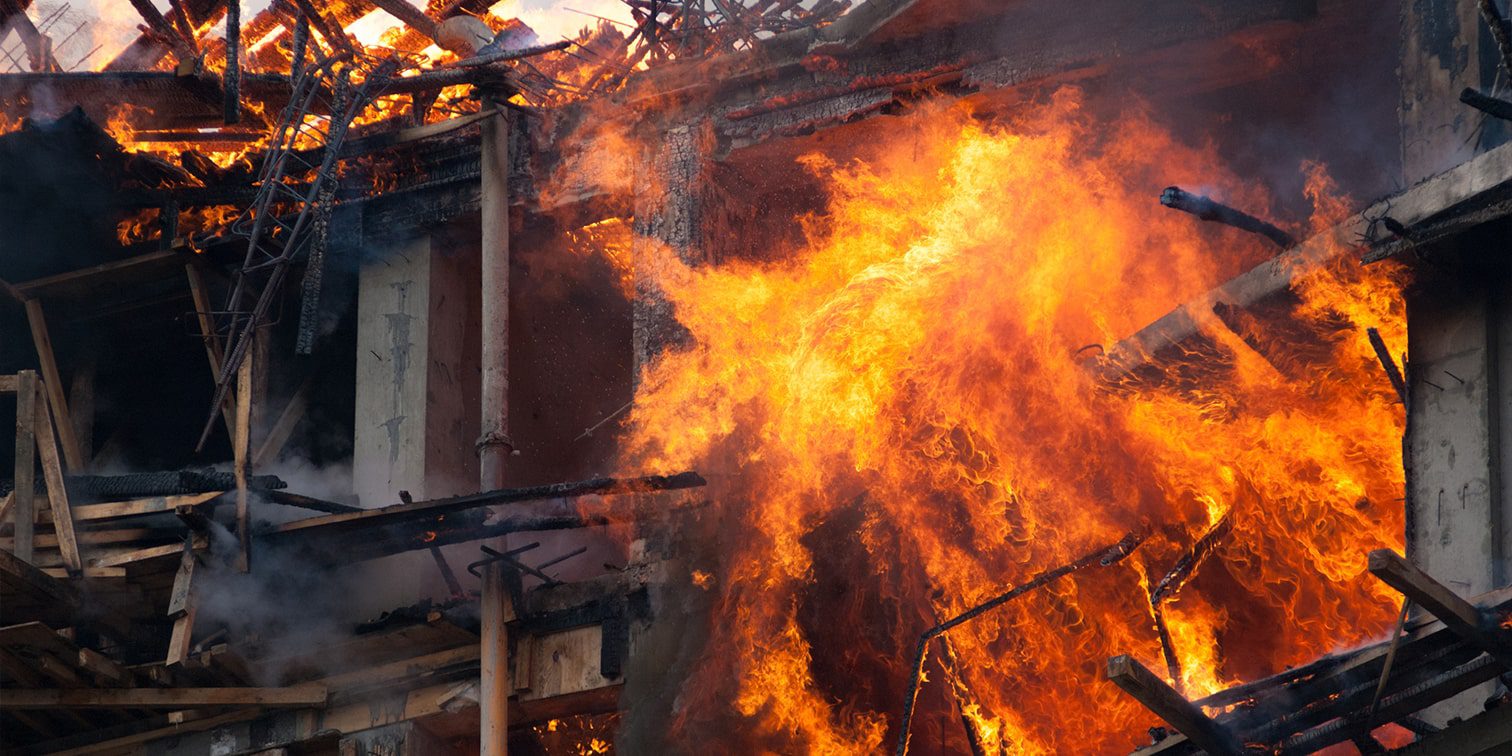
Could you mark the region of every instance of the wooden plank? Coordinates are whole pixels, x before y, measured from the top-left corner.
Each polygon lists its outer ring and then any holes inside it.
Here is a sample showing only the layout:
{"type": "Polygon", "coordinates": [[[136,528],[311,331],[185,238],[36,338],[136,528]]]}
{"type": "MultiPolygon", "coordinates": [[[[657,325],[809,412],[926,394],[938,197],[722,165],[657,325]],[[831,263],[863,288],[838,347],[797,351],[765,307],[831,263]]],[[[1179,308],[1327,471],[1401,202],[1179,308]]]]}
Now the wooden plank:
{"type": "MultiPolygon", "coordinates": [[[[219,384],[223,354],[219,338],[215,331],[212,306],[208,287],[197,264],[192,262],[184,265],[202,341],[208,358],[213,383],[219,384]]],[[[229,438],[235,438],[233,411],[235,391],[228,391],[220,410],[229,438]]]]}
{"type": "Polygon", "coordinates": [[[318,366],[301,384],[259,446],[251,461],[250,466],[256,468],[275,461],[304,415],[308,405],[308,394],[319,371],[318,366]]]}
{"type": "MultiPolygon", "coordinates": [[[[151,547],[123,553],[110,555],[91,560],[90,567],[117,567],[180,553],[183,548],[182,543],[174,543],[161,546],[151,547]]],[[[197,550],[203,550],[208,548],[208,539],[200,535],[196,535],[191,539],[192,549],[197,550]]]]}
{"type": "Polygon", "coordinates": [[[79,648],[78,653],[78,659],[77,666],[95,675],[97,681],[102,680],[110,684],[124,686],[129,684],[131,677],[129,671],[113,660],[96,651],[86,648],[79,648]]]}
{"type": "Polygon", "coordinates": [[[42,602],[65,608],[71,611],[76,611],[84,604],[81,595],[74,586],[46,575],[43,571],[21,559],[16,555],[0,550],[0,583],[42,602]]]}
{"type": "Polygon", "coordinates": [[[35,371],[23,370],[17,374],[17,395],[16,436],[14,460],[15,527],[15,554],[24,561],[29,562],[34,558],[35,486],[35,459],[36,375],[35,371]]]}
{"type": "Polygon", "coordinates": [[[193,588],[193,578],[197,564],[192,543],[186,542],[182,548],[182,557],[175,578],[168,608],[168,616],[174,620],[165,660],[165,665],[171,667],[183,664],[189,654],[196,611],[193,588]]]}
{"type": "MultiPolygon", "coordinates": [[[[82,529],[75,531],[79,544],[96,545],[106,545],[181,538],[182,533],[156,528],[122,528],[97,530],[82,529]]],[[[57,549],[57,536],[50,532],[41,532],[34,535],[34,548],[39,549],[57,549]]],[[[0,537],[0,550],[10,550],[14,544],[14,537],[0,537]]],[[[75,520],[80,519],[75,508],[75,520]]]]}
{"type": "Polygon", "coordinates": [[[26,301],[25,309],[53,417],[57,423],[57,433],[69,470],[82,471],[87,463],[74,435],[74,428],[46,322],[40,300],[33,298],[26,301]]]}
{"type": "Polygon", "coordinates": [[[39,400],[36,409],[35,429],[38,455],[41,460],[53,528],[58,541],[58,548],[63,560],[63,566],[72,574],[79,574],[84,566],[75,531],[75,524],[69,503],[57,446],[54,436],[54,430],[63,431],[61,426],[56,427],[46,406],[39,400]]]}
{"type": "Polygon", "coordinates": [[[327,688],[316,683],[280,688],[231,687],[227,688],[143,688],[109,689],[8,689],[0,699],[0,711],[36,709],[80,708],[106,709],[131,708],[173,708],[178,709],[235,706],[254,706],[268,708],[307,708],[324,706],[327,700],[327,688]]]}
{"type": "Polygon", "coordinates": [[[249,507],[249,497],[247,483],[250,443],[253,357],[249,354],[241,362],[238,372],[235,434],[233,446],[234,456],[234,471],[236,486],[236,513],[237,533],[240,545],[237,567],[243,573],[250,572],[251,542],[249,507]]]}
{"type": "Polygon", "coordinates": [[[1478,608],[1391,550],[1383,549],[1369,552],[1368,567],[1370,573],[1401,593],[1440,620],[1455,634],[1494,657],[1503,667],[1512,671],[1512,650],[1495,633],[1495,624],[1478,608]]]}
{"type": "Polygon", "coordinates": [[[149,514],[171,513],[183,506],[195,506],[205,503],[223,495],[223,491],[203,492],[205,493],[143,498],[117,502],[83,505],[74,508],[74,521],[79,522],[94,521],[149,514]]]}
{"type": "Polygon", "coordinates": [[[0,647],[0,671],[12,687],[42,687],[45,683],[44,677],[21,657],[5,648],[0,647]]]}
{"type": "Polygon", "coordinates": [[[242,708],[224,714],[196,711],[182,711],[156,715],[145,719],[137,719],[110,727],[79,732],[39,744],[31,752],[52,754],[52,756],[83,756],[87,754],[112,754],[131,753],[131,748],[150,741],[216,728],[224,725],[253,719],[262,714],[258,708],[242,708]]]}
{"type": "Polygon", "coordinates": [[[28,298],[69,293],[86,293],[94,288],[95,284],[108,281],[115,285],[121,285],[123,274],[136,273],[138,269],[147,274],[155,274],[157,269],[184,257],[182,253],[170,251],[155,252],[15,284],[14,288],[28,298]]]}
{"type": "MultiPolygon", "coordinates": [[[[124,578],[128,575],[124,567],[104,567],[86,566],[81,576],[87,579],[101,579],[124,578]]],[[[47,576],[60,579],[70,577],[66,569],[60,568],[45,568],[41,570],[47,576]]]]}
{"type": "Polygon", "coordinates": [[[1197,707],[1127,654],[1109,658],[1107,665],[1107,678],[1212,756],[1238,756],[1244,751],[1233,736],[1208,717],[1197,707]]]}
{"type": "Polygon", "coordinates": [[[17,389],[17,376],[13,375],[0,375],[0,393],[14,393],[17,389]]]}
{"type": "Polygon", "coordinates": [[[441,669],[476,662],[480,659],[480,647],[474,643],[450,649],[322,678],[318,682],[326,686],[335,697],[405,680],[433,676],[441,669]]]}
{"type": "MultiPolygon", "coordinates": [[[[0,497],[0,525],[4,524],[11,514],[15,501],[15,491],[13,490],[0,497]]],[[[0,539],[6,548],[14,547],[13,538],[0,539]]],[[[34,546],[37,544],[34,539],[34,546]]]]}

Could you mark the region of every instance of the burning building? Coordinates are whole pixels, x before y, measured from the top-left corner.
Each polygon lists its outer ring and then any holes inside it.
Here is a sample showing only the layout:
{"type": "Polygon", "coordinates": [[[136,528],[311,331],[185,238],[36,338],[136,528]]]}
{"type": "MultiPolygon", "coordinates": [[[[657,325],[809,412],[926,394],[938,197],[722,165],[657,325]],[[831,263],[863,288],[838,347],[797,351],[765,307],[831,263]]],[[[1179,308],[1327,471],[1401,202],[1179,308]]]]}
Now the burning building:
{"type": "Polygon", "coordinates": [[[465,0],[179,0],[96,3],[95,13],[41,0],[0,0],[0,421],[9,479],[0,481],[0,736],[6,753],[278,754],[625,753],[1500,753],[1512,748],[1511,412],[1512,330],[1512,32],[1504,0],[1100,0],[629,0],[577,9],[465,0]]]}

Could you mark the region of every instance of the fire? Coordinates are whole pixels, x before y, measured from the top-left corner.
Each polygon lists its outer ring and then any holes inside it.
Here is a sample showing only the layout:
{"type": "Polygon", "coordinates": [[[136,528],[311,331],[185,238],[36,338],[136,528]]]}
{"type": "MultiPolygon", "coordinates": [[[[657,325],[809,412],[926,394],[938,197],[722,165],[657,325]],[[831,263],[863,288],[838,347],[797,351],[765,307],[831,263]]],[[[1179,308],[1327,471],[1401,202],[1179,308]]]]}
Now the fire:
{"type": "MultiPolygon", "coordinates": [[[[1148,116],[1136,113],[1106,122],[1087,113],[1078,94],[1066,90],[1007,126],[985,125],[965,105],[929,107],[913,118],[889,120],[886,137],[849,163],[811,154],[800,161],[828,190],[825,212],[804,219],[807,244],[769,257],[690,269],[667,250],[650,266],[693,342],[663,356],[642,374],[626,465],[714,472],[730,521],[709,586],[716,597],[710,644],[686,689],[674,739],[722,744],[727,752],[876,753],[896,738],[909,658],[922,630],[1135,529],[1152,533],[1138,551],[1115,567],[1076,573],[949,632],[958,664],[951,674],[932,648],[915,723],[916,743],[962,744],[959,705],[988,753],[1124,753],[1155,723],[1152,716],[1100,678],[1105,658],[1129,652],[1157,671],[1165,669],[1149,600],[1150,588],[1221,518],[1233,528],[1175,597],[1163,604],[1187,695],[1194,697],[1380,634],[1396,613],[1392,597],[1363,572],[1367,550],[1402,547],[1400,441],[1403,416],[1362,332],[1374,325],[1397,350],[1407,343],[1396,271],[1345,264],[1304,275],[1294,288],[1301,302],[1285,335],[1238,337],[1215,318],[1201,324],[1213,345],[1203,375],[1171,366],[1165,381],[1100,381],[1089,345],[1109,346],[1269,255],[1261,242],[1160,209],[1160,187],[1187,181],[1247,207],[1265,208],[1267,196],[1230,175],[1211,150],[1179,145],[1148,116]]],[[[1342,205],[1314,167],[1315,224],[1335,220],[1342,205]]]]}

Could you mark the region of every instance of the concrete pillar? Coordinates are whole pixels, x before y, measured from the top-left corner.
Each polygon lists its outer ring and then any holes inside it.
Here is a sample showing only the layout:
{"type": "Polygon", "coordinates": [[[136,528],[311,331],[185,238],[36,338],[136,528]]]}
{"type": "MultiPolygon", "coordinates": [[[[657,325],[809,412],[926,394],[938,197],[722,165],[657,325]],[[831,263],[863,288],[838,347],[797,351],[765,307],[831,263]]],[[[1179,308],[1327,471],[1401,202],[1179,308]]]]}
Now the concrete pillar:
{"type": "Polygon", "coordinates": [[[659,266],[671,261],[662,254],[666,248],[685,264],[698,265],[706,262],[704,214],[708,191],[708,171],[715,145],[712,123],[700,122],[671,127],[661,139],[654,140],[655,150],[637,167],[634,204],[634,235],[632,246],[636,295],[633,310],[634,369],[637,381],[644,367],[660,353],[686,336],[676,321],[673,310],[657,283],[659,266]]]}
{"type": "MultiPolygon", "coordinates": [[[[408,491],[416,500],[474,492],[477,474],[474,448],[477,390],[477,259],[473,248],[443,230],[402,241],[369,259],[359,271],[357,354],[353,470],[354,492],[364,507],[373,508],[399,503],[399,491],[408,491]]],[[[377,610],[389,609],[436,592],[438,574],[427,552],[391,557],[414,566],[387,570],[392,587],[369,599],[377,610]]]]}
{"type": "MultiPolygon", "coordinates": [[[[1507,442],[1512,436],[1512,324],[1512,268],[1504,262],[1492,263],[1492,270],[1481,269],[1497,251],[1481,250],[1474,269],[1458,269],[1441,277],[1427,271],[1409,296],[1409,433],[1407,441],[1409,476],[1409,554],[1419,567],[1462,596],[1470,597],[1509,583],[1508,545],[1512,543],[1512,459],[1507,442]]],[[[1438,721],[1477,713],[1489,690],[1485,685],[1433,710],[1438,721]]],[[[1476,251],[1466,251],[1467,260],[1473,259],[1476,251]]]]}
{"type": "MultiPolygon", "coordinates": [[[[1490,93],[1498,76],[1499,54],[1479,13],[1476,0],[1402,0],[1401,116],[1404,176],[1407,186],[1452,167],[1477,154],[1508,140],[1508,126],[1459,102],[1460,92],[1467,87],[1490,93]]],[[[1508,0],[1498,0],[1505,14],[1508,0]]]]}

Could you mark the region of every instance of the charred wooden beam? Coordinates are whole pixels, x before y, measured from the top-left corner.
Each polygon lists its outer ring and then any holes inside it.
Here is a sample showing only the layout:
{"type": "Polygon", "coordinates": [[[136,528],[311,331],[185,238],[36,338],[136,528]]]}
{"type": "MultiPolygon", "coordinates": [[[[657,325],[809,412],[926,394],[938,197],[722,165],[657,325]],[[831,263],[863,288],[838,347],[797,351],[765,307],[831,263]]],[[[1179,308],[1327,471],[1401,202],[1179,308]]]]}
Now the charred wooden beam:
{"type": "Polygon", "coordinates": [[[303,16],[309,20],[314,28],[326,41],[333,51],[351,56],[355,55],[355,51],[343,28],[338,24],[333,22],[323,14],[308,0],[294,0],[303,16]]]}
{"type": "Polygon", "coordinates": [[[99,709],[142,708],[167,708],[180,709],[237,706],[254,706],[266,708],[306,708],[324,706],[327,700],[327,689],[324,685],[307,684],[281,688],[150,688],[107,689],[7,689],[0,701],[0,711],[38,709],[94,708],[99,709]]]}
{"type": "Polygon", "coordinates": [[[129,0],[146,23],[147,28],[172,50],[180,65],[193,62],[197,54],[190,41],[185,39],[180,33],[149,0],[129,0]]]}
{"type": "Polygon", "coordinates": [[[476,508],[521,502],[571,498],[590,495],[602,496],[686,489],[706,485],[706,481],[695,472],[687,472],[669,476],[650,476],[624,479],[604,478],[523,488],[506,489],[449,498],[394,505],[382,508],[309,519],[277,526],[262,535],[271,542],[280,541],[305,532],[328,534],[426,519],[476,508]]]}
{"type": "Polygon", "coordinates": [[[1191,194],[1176,186],[1165,188],[1160,198],[1161,204],[1169,208],[1189,213],[1205,221],[1217,222],[1264,236],[1278,246],[1285,249],[1296,245],[1295,239],[1275,225],[1204,196],[1191,194]]]}
{"type": "Polygon", "coordinates": [[[416,7],[406,0],[371,0],[372,4],[392,15],[410,28],[422,34],[432,41],[436,41],[437,27],[436,21],[427,16],[422,10],[416,7]]]}
{"type": "Polygon", "coordinates": [[[1120,655],[1109,659],[1107,665],[1108,679],[1212,756],[1240,756],[1244,749],[1233,735],[1204,714],[1200,708],[1183,697],[1130,656],[1120,655]]]}
{"type": "Polygon", "coordinates": [[[1512,120],[1512,102],[1484,94],[1472,88],[1465,88],[1461,93],[1460,98],[1461,102],[1499,119],[1512,120]]]}
{"type": "Polygon", "coordinates": [[[223,79],[224,97],[224,123],[229,124],[239,123],[241,119],[241,102],[240,98],[241,70],[241,0],[227,0],[225,24],[225,34],[226,56],[223,79]]]}
{"type": "Polygon", "coordinates": [[[1370,552],[1368,560],[1368,568],[1371,574],[1397,590],[1443,622],[1452,632],[1489,654],[1508,670],[1512,672],[1512,645],[1508,644],[1497,630],[1497,621],[1463,598],[1394,552],[1383,549],[1370,552]]]}

